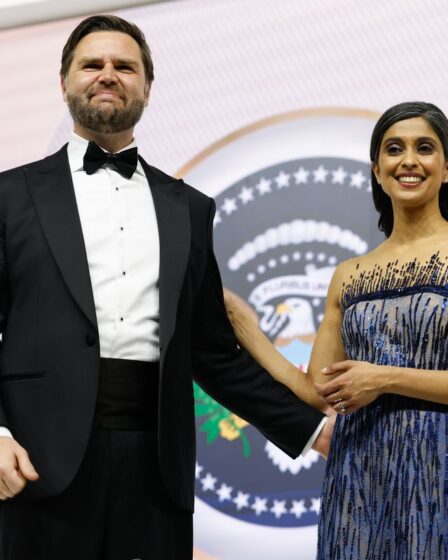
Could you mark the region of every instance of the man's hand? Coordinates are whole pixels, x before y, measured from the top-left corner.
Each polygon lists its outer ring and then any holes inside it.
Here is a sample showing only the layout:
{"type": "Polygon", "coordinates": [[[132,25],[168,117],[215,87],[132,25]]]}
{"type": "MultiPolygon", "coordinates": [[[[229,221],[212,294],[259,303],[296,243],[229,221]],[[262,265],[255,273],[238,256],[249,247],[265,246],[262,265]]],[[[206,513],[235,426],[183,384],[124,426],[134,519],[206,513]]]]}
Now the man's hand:
{"type": "Polygon", "coordinates": [[[331,411],[332,412],[328,412],[328,419],[312,446],[312,449],[316,451],[326,459],[328,456],[335,422],[337,415],[335,412],[331,411]]]}
{"type": "Polygon", "coordinates": [[[0,500],[5,500],[13,497],[22,491],[28,481],[36,481],[39,477],[28,457],[28,453],[12,437],[0,437],[0,500]]]}

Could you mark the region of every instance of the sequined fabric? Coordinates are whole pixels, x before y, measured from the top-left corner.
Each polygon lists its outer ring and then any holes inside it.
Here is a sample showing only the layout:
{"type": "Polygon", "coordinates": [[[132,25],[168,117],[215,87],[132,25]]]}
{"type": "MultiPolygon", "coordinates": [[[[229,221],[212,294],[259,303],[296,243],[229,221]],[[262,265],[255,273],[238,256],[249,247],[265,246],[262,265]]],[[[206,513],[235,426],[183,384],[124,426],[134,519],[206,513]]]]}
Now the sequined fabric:
{"type": "MultiPolygon", "coordinates": [[[[319,526],[318,560],[448,560],[448,406],[387,394],[360,410],[337,419],[323,487],[321,518],[319,526]]],[[[344,311],[342,333],[347,356],[355,360],[425,369],[441,370],[439,375],[448,375],[448,303],[447,264],[435,255],[423,265],[414,261],[401,267],[392,262],[385,270],[377,268],[350,279],[343,291],[342,302],[344,311]]]]}

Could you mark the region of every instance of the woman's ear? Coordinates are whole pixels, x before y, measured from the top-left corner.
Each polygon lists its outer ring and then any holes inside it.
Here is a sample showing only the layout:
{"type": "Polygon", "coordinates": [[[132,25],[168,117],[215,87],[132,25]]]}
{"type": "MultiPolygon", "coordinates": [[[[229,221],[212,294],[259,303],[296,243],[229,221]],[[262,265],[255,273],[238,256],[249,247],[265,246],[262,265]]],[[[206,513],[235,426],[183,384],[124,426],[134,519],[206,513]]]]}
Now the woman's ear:
{"type": "Polygon", "coordinates": [[[381,185],[380,172],[379,167],[377,163],[372,163],[372,166],[371,166],[374,173],[377,181],[379,185],[381,185]]]}

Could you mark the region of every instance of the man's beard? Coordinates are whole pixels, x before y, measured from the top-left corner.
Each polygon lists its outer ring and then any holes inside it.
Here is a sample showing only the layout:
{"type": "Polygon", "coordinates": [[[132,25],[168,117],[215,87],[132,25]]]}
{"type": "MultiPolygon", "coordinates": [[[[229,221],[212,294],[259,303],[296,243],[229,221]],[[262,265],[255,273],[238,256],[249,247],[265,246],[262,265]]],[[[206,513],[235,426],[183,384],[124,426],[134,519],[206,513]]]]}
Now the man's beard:
{"type": "Polygon", "coordinates": [[[83,127],[99,133],[106,134],[116,133],[133,128],[140,119],[144,110],[144,101],[140,99],[135,99],[127,106],[120,108],[115,108],[105,110],[98,106],[93,106],[86,100],[79,96],[67,94],[67,102],[69,110],[75,123],[79,124],[83,127]]]}

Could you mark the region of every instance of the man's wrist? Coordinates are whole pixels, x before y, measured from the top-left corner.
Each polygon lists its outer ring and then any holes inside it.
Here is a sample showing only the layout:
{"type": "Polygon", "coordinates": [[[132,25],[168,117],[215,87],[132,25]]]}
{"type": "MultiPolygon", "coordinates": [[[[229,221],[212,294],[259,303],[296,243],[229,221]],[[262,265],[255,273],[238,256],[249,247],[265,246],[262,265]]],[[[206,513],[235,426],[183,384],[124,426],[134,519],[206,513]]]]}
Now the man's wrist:
{"type": "Polygon", "coordinates": [[[325,425],[328,420],[328,417],[324,416],[314,432],[308,441],[305,447],[302,451],[301,456],[305,456],[311,449],[315,444],[325,425]]]}

